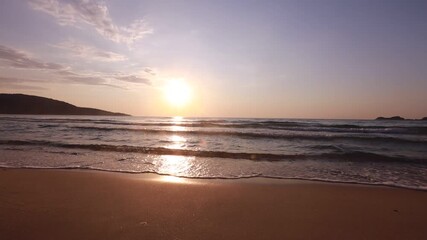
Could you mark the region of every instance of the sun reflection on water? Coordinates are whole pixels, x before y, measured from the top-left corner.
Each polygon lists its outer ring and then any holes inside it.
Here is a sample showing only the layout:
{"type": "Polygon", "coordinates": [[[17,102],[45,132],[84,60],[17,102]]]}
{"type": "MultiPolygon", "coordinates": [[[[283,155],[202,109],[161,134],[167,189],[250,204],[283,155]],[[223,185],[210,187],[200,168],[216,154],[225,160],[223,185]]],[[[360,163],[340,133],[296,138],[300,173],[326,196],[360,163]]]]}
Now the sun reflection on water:
{"type": "Polygon", "coordinates": [[[155,165],[158,165],[158,169],[159,173],[163,174],[167,174],[171,176],[162,176],[161,179],[163,181],[177,183],[184,183],[188,180],[176,176],[187,176],[190,174],[192,163],[195,157],[183,156],[168,155],[164,155],[159,158],[159,162],[155,165]]]}
{"type": "Polygon", "coordinates": [[[176,116],[172,118],[171,123],[175,125],[173,125],[171,126],[171,130],[174,131],[185,131],[186,129],[186,127],[182,126],[179,125],[183,123],[184,118],[180,116],[176,116]]]}
{"type": "MultiPolygon", "coordinates": [[[[167,174],[172,176],[166,176],[162,177],[163,182],[164,181],[176,183],[182,183],[186,181],[185,179],[176,176],[188,176],[191,170],[192,162],[195,157],[193,156],[171,155],[163,155],[160,156],[156,165],[158,166],[158,171],[163,174],[167,174]]],[[[174,134],[168,137],[170,144],[164,147],[171,149],[181,150],[185,149],[185,144],[187,140],[185,137],[174,134]]],[[[183,121],[183,117],[174,117],[171,122],[176,125],[171,126],[174,131],[178,131],[186,128],[178,125],[183,121]]]]}
{"type": "Polygon", "coordinates": [[[185,175],[186,172],[187,174],[191,166],[190,162],[194,157],[181,156],[167,155],[162,155],[160,159],[161,163],[159,167],[159,169],[162,173],[174,175],[185,175]]]}
{"type": "Polygon", "coordinates": [[[174,126],[171,126],[171,130],[175,132],[184,131],[186,130],[186,127],[176,125],[172,125],[174,126]]]}
{"type": "Polygon", "coordinates": [[[176,116],[172,117],[172,119],[174,123],[178,123],[182,122],[183,118],[182,116],[176,116]]]}
{"type": "Polygon", "coordinates": [[[184,137],[176,135],[173,135],[169,137],[170,142],[172,142],[172,143],[164,147],[171,149],[184,149],[185,144],[186,140],[184,137]]]}
{"type": "Polygon", "coordinates": [[[171,176],[161,176],[160,179],[160,181],[171,183],[177,183],[181,184],[184,183],[188,183],[190,182],[186,179],[181,177],[171,176]]]}

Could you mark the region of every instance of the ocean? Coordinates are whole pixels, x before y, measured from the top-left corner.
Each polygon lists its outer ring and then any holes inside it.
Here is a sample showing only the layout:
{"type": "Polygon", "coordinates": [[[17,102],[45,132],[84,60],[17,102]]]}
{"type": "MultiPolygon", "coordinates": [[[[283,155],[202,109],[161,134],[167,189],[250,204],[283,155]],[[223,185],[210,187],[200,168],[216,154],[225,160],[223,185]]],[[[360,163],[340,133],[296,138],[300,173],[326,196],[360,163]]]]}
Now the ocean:
{"type": "Polygon", "coordinates": [[[137,173],[152,173],[193,178],[211,178],[234,179],[256,177],[312,180],[394,186],[415,189],[427,190],[427,122],[411,120],[401,121],[353,120],[267,119],[209,118],[189,118],[125,117],[0,115],[0,168],[32,168],[89,169],[107,171],[137,173]]]}

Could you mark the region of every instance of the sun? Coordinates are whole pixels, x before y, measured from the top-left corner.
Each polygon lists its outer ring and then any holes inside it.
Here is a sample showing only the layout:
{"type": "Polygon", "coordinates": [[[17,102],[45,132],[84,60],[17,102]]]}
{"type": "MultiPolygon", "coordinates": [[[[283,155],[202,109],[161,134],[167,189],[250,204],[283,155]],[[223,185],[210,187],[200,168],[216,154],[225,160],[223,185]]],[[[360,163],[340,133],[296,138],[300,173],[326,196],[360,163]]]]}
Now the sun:
{"type": "Polygon", "coordinates": [[[168,103],[174,106],[178,107],[182,107],[184,106],[190,101],[191,97],[191,90],[187,83],[183,81],[179,80],[171,80],[165,85],[164,90],[165,97],[168,103]]]}

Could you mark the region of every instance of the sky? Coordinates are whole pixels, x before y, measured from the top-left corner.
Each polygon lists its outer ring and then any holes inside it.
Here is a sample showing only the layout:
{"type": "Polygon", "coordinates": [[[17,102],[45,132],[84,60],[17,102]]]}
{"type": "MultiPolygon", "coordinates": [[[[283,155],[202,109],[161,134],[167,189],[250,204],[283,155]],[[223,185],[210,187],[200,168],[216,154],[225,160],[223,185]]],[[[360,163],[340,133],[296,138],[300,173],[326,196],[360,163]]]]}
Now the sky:
{"type": "Polygon", "coordinates": [[[74,0],[0,0],[0,92],[30,94],[62,100],[79,106],[92,107],[139,116],[248,117],[271,118],[309,118],[368,119],[377,117],[398,115],[408,118],[427,117],[427,1],[417,0],[298,0],[292,1],[210,0],[173,0],[169,1],[119,0],[102,1],[74,0]],[[172,88],[171,82],[185,84],[185,104],[173,104],[173,97],[182,98],[182,87],[172,88]]]}

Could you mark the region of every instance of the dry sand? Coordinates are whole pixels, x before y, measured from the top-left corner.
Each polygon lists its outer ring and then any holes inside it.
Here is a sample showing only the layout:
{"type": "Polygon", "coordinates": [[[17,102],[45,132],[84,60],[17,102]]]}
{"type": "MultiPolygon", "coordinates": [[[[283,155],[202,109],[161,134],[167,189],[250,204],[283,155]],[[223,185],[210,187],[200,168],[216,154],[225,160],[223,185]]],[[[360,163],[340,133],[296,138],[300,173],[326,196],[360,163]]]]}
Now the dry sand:
{"type": "Polygon", "coordinates": [[[125,174],[89,171],[57,170],[11,170],[1,169],[0,174],[0,239],[179,239],[389,239],[427,239],[427,192],[385,187],[376,187],[347,184],[337,184],[303,181],[275,180],[183,180],[144,174],[125,174]]]}

